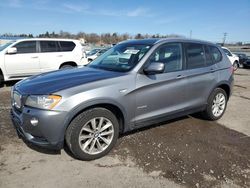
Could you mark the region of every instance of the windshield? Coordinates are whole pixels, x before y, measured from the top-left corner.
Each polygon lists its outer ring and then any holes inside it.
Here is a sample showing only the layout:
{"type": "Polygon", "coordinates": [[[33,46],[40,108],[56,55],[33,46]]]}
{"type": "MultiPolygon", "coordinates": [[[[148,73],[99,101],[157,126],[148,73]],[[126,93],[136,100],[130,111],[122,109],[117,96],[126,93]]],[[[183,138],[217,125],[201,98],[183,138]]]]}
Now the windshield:
{"type": "Polygon", "coordinates": [[[100,49],[94,49],[87,53],[88,57],[89,56],[96,54],[99,50],[100,52],[100,49]]]}
{"type": "Polygon", "coordinates": [[[4,50],[6,48],[15,42],[16,41],[12,41],[5,44],[1,45],[0,46],[0,51],[4,50]]]}
{"type": "Polygon", "coordinates": [[[140,44],[134,44],[124,43],[126,44],[121,44],[117,45],[106,52],[100,56],[88,65],[89,67],[102,69],[106,70],[122,72],[126,72],[132,70],[138,63],[151,47],[152,46],[140,44]]]}

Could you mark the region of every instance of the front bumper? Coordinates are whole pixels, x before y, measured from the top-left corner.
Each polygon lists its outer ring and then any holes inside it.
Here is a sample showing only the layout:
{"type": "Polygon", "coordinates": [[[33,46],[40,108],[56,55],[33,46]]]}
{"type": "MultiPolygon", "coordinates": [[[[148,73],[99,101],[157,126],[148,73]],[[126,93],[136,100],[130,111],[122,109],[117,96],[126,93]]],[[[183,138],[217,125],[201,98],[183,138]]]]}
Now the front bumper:
{"type": "Polygon", "coordinates": [[[11,116],[12,122],[17,132],[18,136],[22,138],[26,141],[38,146],[50,149],[62,149],[64,144],[64,134],[67,126],[66,122],[67,122],[66,114],[68,113],[64,112],[50,111],[24,107],[21,112],[18,111],[13,107],[11,111],[11,116]],[[34,117],[38,119],[38,124],[35,126],[32,125],[30,121],[34,117]]]}
{"type": "Polygon", "coordinates": [[[246,61],[242,63],[242,65],[250,67],[250,61],[246,61]]]}

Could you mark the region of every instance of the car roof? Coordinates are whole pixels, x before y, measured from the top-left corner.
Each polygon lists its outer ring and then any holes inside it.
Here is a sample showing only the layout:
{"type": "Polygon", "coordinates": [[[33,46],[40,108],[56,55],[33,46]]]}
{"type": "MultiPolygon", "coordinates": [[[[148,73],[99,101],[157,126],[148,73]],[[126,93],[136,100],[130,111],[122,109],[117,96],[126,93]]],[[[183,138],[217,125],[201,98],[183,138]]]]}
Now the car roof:
{"type": "Polygon", "coordinates": [[[119,43],[119,44],[122,43],[136,44],[153,45],[158,43],[173,42],[190,42],[206,44],[215,45],[217,44],[207,41],[193,39],[183,38],[178,37],[180,38],[155,38],[143,39],[139,39],[127,40],[119,43]]]}
{"type": "Polygon", "coordinates": [[[70,39],[56,38],[27,38],[23,39],[19,39],[15,41],[35,41],[33,40],[40,41],[80,41],[75,39],[70,39]]]}

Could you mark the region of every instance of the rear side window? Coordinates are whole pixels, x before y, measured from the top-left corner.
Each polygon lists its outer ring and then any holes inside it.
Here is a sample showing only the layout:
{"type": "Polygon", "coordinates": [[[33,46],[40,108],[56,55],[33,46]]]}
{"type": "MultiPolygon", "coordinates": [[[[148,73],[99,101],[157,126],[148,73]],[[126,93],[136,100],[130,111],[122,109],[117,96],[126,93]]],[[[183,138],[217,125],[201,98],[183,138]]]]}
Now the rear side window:
{"type": "Polygon", "coordinates": [[[206,61],[206,65],[213,65],[214,63],[214,61],[210,50],[209,46],[206,45],[205,48],[205,53],[206,61]]]}
{"type": "Polygon", "coordinates": [[[15,45],[16,46],[13,46],[17,48],[17,52],[18,54],[27,53],[36,53],[36,41],[23,41],[25,42],[21,42],[15,45]]]}
{"type": "Polygon", "coordinates": [[[57,41],[40,41],[41,52],[55,52],[59,51],[59,49],[57,41]]]}
{"type": "Polygon", "coordinates": [[[75,47],[76,46],[74,42],[66,41],[60,41],[59,44],[60,42],[60,46],[61,50],[59,51],[66,51],[64,52],[68,51],[72,51],[75,47]]]}
{"type": "Polygon", "coordinates": [[[218,48],[214,46],[209,46],[210,52],[214,62],[216,63],[221,61],[222,59],[222,55],[218,48]]]}
{"type": "Polygon", "coordinates": [[[205,53],[202,44],[190,43],[188,43],[184,46],[186,46],[186,52],[187,64],[187,68],[190,69],[204,67],[206,65],[205,60],[205,53]]]}

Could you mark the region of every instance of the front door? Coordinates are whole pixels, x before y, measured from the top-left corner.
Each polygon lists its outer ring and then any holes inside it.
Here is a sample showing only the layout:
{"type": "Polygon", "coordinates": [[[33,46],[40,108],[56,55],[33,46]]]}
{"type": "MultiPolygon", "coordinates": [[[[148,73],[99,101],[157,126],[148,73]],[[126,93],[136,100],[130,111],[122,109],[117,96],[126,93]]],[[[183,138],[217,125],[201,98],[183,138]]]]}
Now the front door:
{"type": "Polygon", "coordinates": [[[164,117],[168,115],[180,112],[187,106],[186,99],[186,86],[185,71],[183,70],[182,55],[182,45],[179,43],[169,43],[161,46],[151,55],[147,63],[148,64],[154,62],[161,62],[165,64],[165,69],[164,73],[152,75],[138,74],[136,80],[136,115],[135,119],[136,125],[156,118],[164,117]]]}
{"type": "Polygon", "coordinates": [[[39,58],[39,53],[37,53],[37,42],[35,41],[22,41],[13,46],[17,48],[17,53],[13,54],[5,54],[4,60],[7,73],[9,77],[25,77],[40,73],[39,58]]]}

